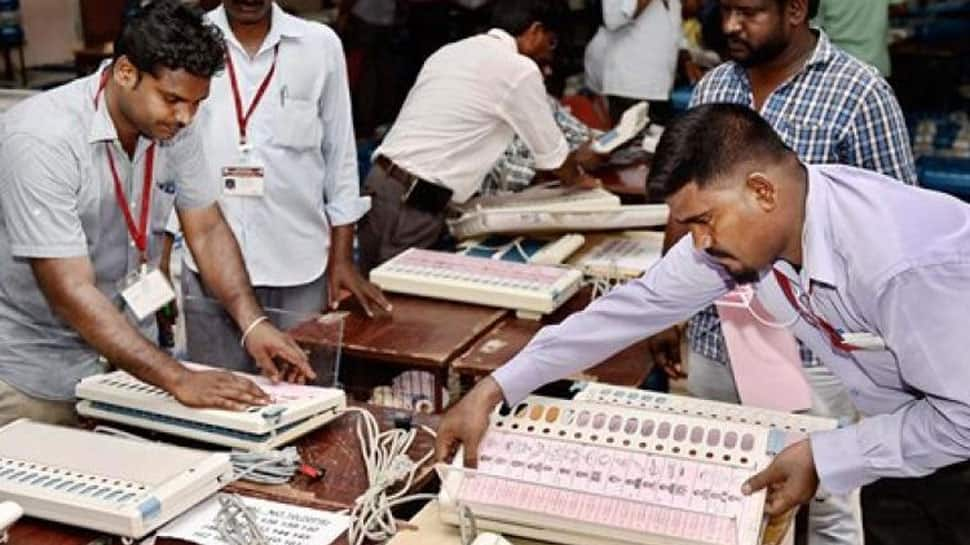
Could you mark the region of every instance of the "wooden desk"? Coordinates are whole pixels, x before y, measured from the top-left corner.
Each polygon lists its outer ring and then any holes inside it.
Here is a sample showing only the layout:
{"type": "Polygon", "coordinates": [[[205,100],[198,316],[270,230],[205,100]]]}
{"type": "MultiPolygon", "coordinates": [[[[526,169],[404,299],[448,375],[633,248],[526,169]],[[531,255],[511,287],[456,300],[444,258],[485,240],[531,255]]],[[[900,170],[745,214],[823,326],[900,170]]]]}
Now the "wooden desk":
{"type": "MultiPolygon", "coordinates": [[[[402,531],[388,542],[387,545],[461,545],[460,534],[458,528],[445,524],[440,521],[437,502],[430,502],[409,522],[418,529],[402,531]]],[[[516,537],[504,536],[513,545],[548,545],[545,543],[516,537]]]]}
{"type": "MultiPolygon", "coordinates": [[[[346,508],[368,487],[361,459],[361,453],[355,430],[357,415],[346,415],[297,441],[296,445],[305,461],[326,468],[327,475],[322,481],[312,482],[305,476],[299,475],[288,485],[268,486],[242,482],[229,486],[227,490],[249,496],[324,510],[334,511],[346,508]]],[[[11,528],[9,545],[90,545],[103,536],[94,532],[27,518],[20,521],[11,528]]],[[[389,428],[397,411],[369,405],[354,404],[371,412],[377,417],[382,429],[389,428]]],[[[426,434],[420,433],[409,453],[412,457],[421,456],[433,447],[433,440],[426,434]]],[[[429,485],[434,478],[433,469],[429,464],[419,472],[412,489],[419,490],[429,485]]],[[[436,428],[439,420],[435,415],[414,415],[413,423],[436,428]]],[[[171,540],[159,540],[156,545],[176,545],[182,542],[171,540]]],[[[120,539],[104,541],[103,545],[120,544],[120,539]]],[[[347,545],[345,537],[337,541],[337,545],[347,545]]]]}
{"type": "MultiPolygon", "coordinates": [[[[429,371],[435,375],[435,406],[438,413],[444,408],[440,393],[446,384],[449,367],[457,356],[501,319],[509,315],[508,310],[388,293],[387,297],[393,306],[393,314],[388,317],[369,319],[354,302],[349,302],[347,308],[350,312],[344,327],[343,354],[345,361],[344,366],[394,365],[405,368],[429,371]]],[[[314,345],[316,341],[313,332],[313,322],[300,325],[289,331],[300,344],[314,345]]]]}
{"type": "MultiPolygon", "coordinates": [[[[356,432],[356,423],[361,417],[356,414],[347,414],[297,441],[296,445],[303,461],[326,469],[326,475],[322,480],[314,481],[304,475],[298,475],[287,485],[262,485],[241,481],[229,486],[228,490],[248,496],[323,510],[340,510],[352,506],[354,500],[368,488],[367,480],[356,432]]],[[[393,426],[394,415],[404,411],[369,405],[351,403],[350,405],[366,409],[376,416],[383,431],[393,426]]],[[[412,459],[418,459],[434,448],[434,439],[426,433],[419,432],[409,453],[412,459]]],[[[418,472],[412,488],[417,491],[429,485],[434,479],[433,467],[429,464],[418,472]]],[[[436,430],[440,418],[434,415],[412,414],[413,426],[424,425],[436,430]]]]}
{"type": "MultiPolygon", "coordinates": [[[[586,287],[582,289],[554,313],[539,321],[520,319],[511,314],[500,321],[454,362],[453,368],[461,377],[478,377],[485,376],[506,363],[528,343],[543,326],[558,323],[570,315],[585,308],[589,302],[590,288],[586,287]]],[[[577,380],[595,381],[618,385],[636,387],[643,383],[652,368],[645,340],[634,345],[620,352],[601,364],[579,375],[570,378],[577,380]]]]}

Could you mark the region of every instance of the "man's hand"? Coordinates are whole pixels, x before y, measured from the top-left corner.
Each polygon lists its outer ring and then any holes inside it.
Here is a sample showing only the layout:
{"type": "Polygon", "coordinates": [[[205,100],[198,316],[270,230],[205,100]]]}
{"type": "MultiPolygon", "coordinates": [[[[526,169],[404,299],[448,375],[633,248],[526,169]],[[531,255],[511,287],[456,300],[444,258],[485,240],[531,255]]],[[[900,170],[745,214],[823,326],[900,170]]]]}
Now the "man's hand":
{"type": "Polygon", "coordinates": [[[245,340],[245,348],[254,359],[265,376],[275,383],[281,380],[299,384],[303,384],[316,378],[316,374],[310,366],[306,355],[291,337],[281,332],[265,320],[254,327],[245,340]],[[282,365],[277,365],[274,359],[282,360],[282,365]]]}
{"type": "Polygon", "coordinates": [[[662,331],[647,339],[647,345],[655,365],[661,366],[669,377],[675,379],[682,379],[688,377],[682,364],[681,349],[682,329],[678,324],[666,330],[662,331]]]}
{"type": "Polygon", "coordinates": [[[179,402],[190,407],[211,408],[239,411],[255,405],[265,405],[271,402],[267,394],[251,381],[227,371],[193,371],[186,368],[180,376],[171,386],[170,392],[179,402]]]}
{"type": "Polygon", "coordinates": [[[353,264],[347,261],[338,260],[333,262],[327,274],[328,292],[328,307],[332,310],[337,308],[339,304],[339,295],[342,290],[347,290],[354,296],[368,316],[372,318],[379,314],[391,314],[392,306],[378,287],[365,279],[353,264]]]}
{"type": "Polygon", "coordinates": [[[746,496],[764,488],[768,490],[764,512],[773,517],[778,516],[787,512],[798,505],[806,503],[814,497],[819,484],[819,480],[814,463],[810,441],[806,439],[788,447],[779,454],[766,469],[749,479],[742,487],[742,491],[746,496]]]}
{"type": "Polygon", "coordinates": [[[464,446],[464,467],[477,468],[479,445],[489,425],[491,411],[503,400],[503,394],[498,384],[490,377],[485,377],[471,391],[445,414],[438,429],[436,444],[436,461],[447,462],[456,452],[459,446],[464,446]]]}
{"type": "Polygon", "coordinates": [[[603,164],[607,162],[609,156],[599,154],[592,150],[591,141],[588,141],[578,148],[575,151],[577,161],[584,171],[594,171],[603,166],[603,164]]]}
{"type": "Polygon", "coordinates": [[[598,179],[587,174],[578,162],[577,152],[573,151],[567,157],[563,164],[555,170],[551,171],[564,187],[575,187],[587,189],[593,189],[601,186],[602,182],[598,179]]]}

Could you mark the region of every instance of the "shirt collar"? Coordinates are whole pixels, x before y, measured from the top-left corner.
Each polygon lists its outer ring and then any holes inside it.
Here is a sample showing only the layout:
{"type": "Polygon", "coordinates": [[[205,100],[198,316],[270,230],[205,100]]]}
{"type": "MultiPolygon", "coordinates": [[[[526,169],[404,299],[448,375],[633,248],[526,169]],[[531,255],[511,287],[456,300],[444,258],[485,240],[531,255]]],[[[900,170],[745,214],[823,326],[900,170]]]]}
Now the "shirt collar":
{"type": "Polygon", "coordinates": [[[487,35],[499,39],[499,41],[511,48],[513,51],[518,52],[518,46],[515,37],[502,29],[494,28],[488,31],[487,35]]]}
{"type": "Polygon", "coordinates": [[[84,86],[86,107],[91,109],[92,119],[88,133],[88,142],[92,144],[100,142],[118,140],[117,131],[111,118],[105,100],[105,93],[101,92],[96,106],[93,99],[97,96],[103,72],[110,68],[111,61],[105,61],[97,71],[88,77],[88,84],[84,86]]]}
{"type": "Polygon", "coordinates": [[[829,63],[833,58],[835,54],[835,49],[827,35],[823,30],[814,28],[811,30],[818,33],[818,37],[816,47],[805,65],[803,71],[808,68],[817,65],[824,65],[829,63]]]}
{"type": "MultiPolygon", "coordinates": [[[[802,68],[792,78],[804,72],[813,67],[827,65],[834,58],[836,50],[826,33],[822,29],[813,28],[812,31],[818,34],[816,46],[811,55],[802,68]]],[[[734,75],[748,85],[748,79],[746,69],[739,63],[732,61],[734,75]]]]}
{"type": "MultiPolygon", "coordinates": [[[[271,28],[261,47],[258,54],[277,45],[283,38],[298,39],[304,37],[304,30],[302,20],[287,13],[273,1],[271,19],[271,28]]],[[[228,19],[223,6],[220,6],[207,14],[208,19],[221,30],[227,42],[244,51],[242,45],[238,42],[229,25],[228,19]]]]}
{"type": "Polygon", "coordinates": [[[829,209],[829,182],[823,173],[813,166],[806,166],[808,173],[808,194],[806,199],[805,222],[803,229],[802,240],[803,265],[802,274],[807,280],[822,283],[832,287],[836,286],[836,279],[833,247],[829,209]]]}

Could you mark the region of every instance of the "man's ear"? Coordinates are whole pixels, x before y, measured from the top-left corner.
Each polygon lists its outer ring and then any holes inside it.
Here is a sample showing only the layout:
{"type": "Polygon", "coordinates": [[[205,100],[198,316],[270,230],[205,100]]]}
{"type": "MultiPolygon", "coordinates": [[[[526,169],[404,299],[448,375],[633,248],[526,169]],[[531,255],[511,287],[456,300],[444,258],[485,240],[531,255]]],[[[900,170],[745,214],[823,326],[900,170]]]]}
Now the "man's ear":
{"type": "Polygon", "coordinates": [[[809,17],[809,0],[789,0],[785,8],[785,16],[787,19],[789,24],[794,27],[799,26],[808,21],[809,17]]]}
{"type": "Polygon", "coordinates": [[[766,212],[774,210],[778,205],[778,188],[776,183],[764,173],[760,172],[752,172],[747,177],[745,181],[745,186],[747,191],[759,208],[766,212]]]}
{"type": "Polygon", "coordinates": [[[130,61],[126,56],[123,55],[114,61],[112,68],[114,81],[119,85],[128,90],[134,89],[138,84],[140,77],[140,72],[130,61]]]}

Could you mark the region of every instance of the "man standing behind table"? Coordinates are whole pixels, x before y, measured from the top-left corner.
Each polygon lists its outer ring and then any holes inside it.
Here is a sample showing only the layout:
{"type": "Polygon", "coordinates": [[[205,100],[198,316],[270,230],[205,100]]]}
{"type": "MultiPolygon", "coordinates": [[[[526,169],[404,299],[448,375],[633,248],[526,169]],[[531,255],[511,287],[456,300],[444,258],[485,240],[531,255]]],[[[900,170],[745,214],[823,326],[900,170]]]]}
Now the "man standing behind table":
{"type": "MultiPolygon", "coordinates": [[[[360,196],[351,108],[343,50],[337,35],[326,26],[288,15],[272,0],[226,0],[206,16],[225,36],[227,71],[213,79],[211,96],[201,110],[199,123],[210,168],[209,178],[221,187],[220,205],[239,244],[257,298],[262,305],[295,317],[314,315],[333,305],[342,291],[353,293],[369,316],[391,310],[380,290],[360,276],[353,262],[354,223],[369,210],[370,200],[360,196]]],[[[188,357],[196,361],[208,361],[231,369],[251,371],[255,365],[238,344],[231,315],[206,300],[213,295],[191,255],[187,253],[182,281],[188,357]]]]}

